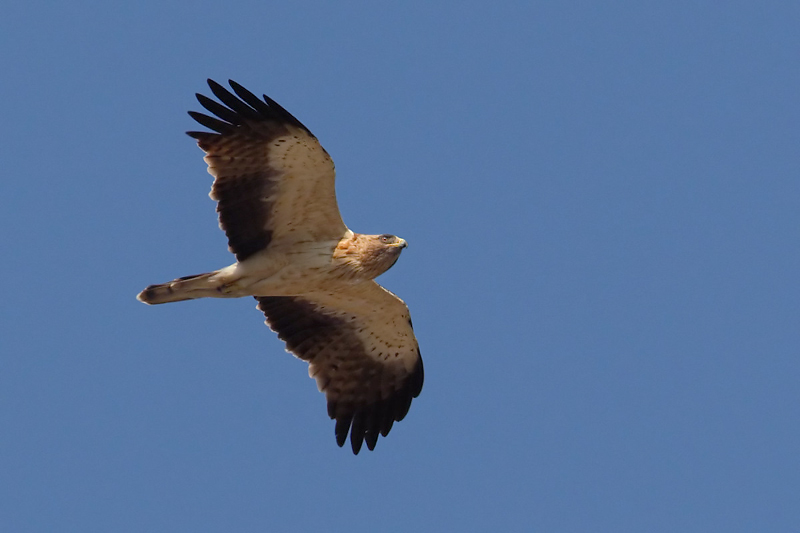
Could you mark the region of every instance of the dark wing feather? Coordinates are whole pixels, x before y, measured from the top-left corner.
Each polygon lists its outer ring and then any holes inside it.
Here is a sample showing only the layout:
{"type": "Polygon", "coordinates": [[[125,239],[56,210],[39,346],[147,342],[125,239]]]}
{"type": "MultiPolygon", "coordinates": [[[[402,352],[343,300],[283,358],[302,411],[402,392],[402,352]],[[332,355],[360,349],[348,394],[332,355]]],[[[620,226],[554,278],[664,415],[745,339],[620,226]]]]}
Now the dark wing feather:
{"type": "MultiPolygon", "coordinates": [[[[262,115],[267,114],[274,113],[279,106],[270,106],[266,100],[262,101],[251,92],[239,84],[232,80],[228,80],[230,84],[237,96],[262,115]]],[[[306,130],[309,134],[312,133],[296,119],[293,116],[294,124],[306,130]]]]}
{"type": "Polygon", "coordinates": [[[244,120],[242,115],[207,97],[199,93],[196,93],[196,97],[200,104],[209,111],[224,121],[234,125],[238,125],[242,124],[244,120]]]}
{"type": "Polygon", "coordinates": [[[219,101],[197,94],[198,102],[214,116],[190,111],[190,116],[212,132],[187,132],[207,154],[205,159],[215,180],[210,195],[217,203],[220,226],[228,236],[229,248],[240,262],[267,248],[275,241],[287,242],[332,240],[337,242],[347,229],[338,210],[334,187],[335,174],[332,160],[308,129],[283,108],[266,97],[262,101],[238,84],[230,82],[235,94],[209,79],[209,87],[219,101]]]}
{"type": "Polygon", "coordinates": [[[189,114],[192,118],[202,125],[220,134],[227,134],[235,131],[234,125],[228,122],[197,112],[190,111],[189,114]]]}
{"type": "Polygon", "coordinates": [[[208,79],[208,83],[213,93],[220,101],[242,117],[249,120],[259,121],[260,115],[255,109],[251,107],[231,93],[221,85],[213,80],[208,79]]]}
{"type": "Polygon", "coordinates": [[[349,433],[353,452],[357,454],[365,441],[370,450],[375,448],[379,435],[387,436],[395,421],[401,421],[408,412],[412,399],[420,394],[424,378],[423,364],[408,316],[407,306],[399,299],[373,281],[353,286],[339,293],[316,293],[299,296],[256,297],[259,309],[265,314],[267,324],[286,342],[287,350],[309,363],[309,374],[316,379],[319,389],[327,395],[329,417],[336,420],[335,429],[336,443],[342,447],[349,433]]]}

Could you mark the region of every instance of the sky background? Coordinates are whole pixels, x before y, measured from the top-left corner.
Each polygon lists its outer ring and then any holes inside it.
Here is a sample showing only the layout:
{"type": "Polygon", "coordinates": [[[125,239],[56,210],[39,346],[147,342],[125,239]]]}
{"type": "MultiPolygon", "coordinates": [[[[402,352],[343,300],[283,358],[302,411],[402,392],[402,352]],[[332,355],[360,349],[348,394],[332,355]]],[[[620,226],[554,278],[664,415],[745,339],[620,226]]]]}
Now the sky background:
{"type": "Polygon", "coordinates": [[[0,529],[11,532],[510,531],[562,532],[800,531],[800,246],[800,5],[796,2],[397,2],[388,7],[375,2],[42,2],[9,3],[0,22],[0,134],[3,303],[0,316],[0,529]],[[399,234],[411,244],[394,268],[378,280],[409,303],[425,363],[426,385],[407,416],[372,452],[337,448],[321,394],[302,363],[287,354],[250,299],[196,301],[149,308],[134,299],[145,285],[226,266],[233,261],[217,223],[202,153],[184,131],[197,128],[188,115],[209,78],[237,81],[280,102],[312,130],[336,161],[338,199],[346,223],[357,232],[399,234]]]}

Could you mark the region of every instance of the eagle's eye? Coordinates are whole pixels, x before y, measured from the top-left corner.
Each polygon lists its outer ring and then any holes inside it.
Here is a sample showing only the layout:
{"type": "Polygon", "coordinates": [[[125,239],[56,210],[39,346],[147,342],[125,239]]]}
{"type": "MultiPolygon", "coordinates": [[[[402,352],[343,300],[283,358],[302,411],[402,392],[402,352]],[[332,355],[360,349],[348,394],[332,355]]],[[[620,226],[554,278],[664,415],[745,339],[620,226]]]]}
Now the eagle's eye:
{"type": "Polygon", "coordinates": [[[394,235],[386,234],[384,234],[380,236],[380,241],[385,244],[391,244],[395,242],[396,238],[394,235]]]}

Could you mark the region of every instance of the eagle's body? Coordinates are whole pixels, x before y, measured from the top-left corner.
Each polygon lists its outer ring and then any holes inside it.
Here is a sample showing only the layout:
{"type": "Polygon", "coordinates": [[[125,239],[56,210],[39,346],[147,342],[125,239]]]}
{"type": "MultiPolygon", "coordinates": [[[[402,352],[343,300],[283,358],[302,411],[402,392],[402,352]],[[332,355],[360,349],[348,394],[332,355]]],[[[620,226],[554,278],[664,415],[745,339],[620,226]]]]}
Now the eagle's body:
{"type": "Polygon", "coordinates": [[[266,96],[263,101],[231,80],[236,96],[209,79],[209,86],[225,106],[198,94],[199,103],[220,118],[189,112],[192,117],[215,132],[188,132],[206,153],[205,159],[215,180],[210,195],[218,204],[219,221],[237,261],[226,268],[147,287],[137,298],[145,303],[156,304],[207,297],[255,297],[268,325],[286,342],[288,351],[309,363],[309,373],[328,398],[328,415],[336,420],[336,441],[341,447],[349,434],[354,453],[358,453],[363,441],[373,450],[380,433],[386,437],[394,422],[402,419],[423,385],[423,367],[407,307],[401,300],[372,280],[395,264],[407,242],[392,235],[367,235],[354,233],[344,225],[335,200],[333,161],[306,127],[266,96]]]}
{"type": "Polygon", "coordinates": [[[269,253],[258,253],[246,259],[214,272],[181,278],[164,284],[150,286],[141,293],[138,299],[149,304],[158,304],[205,297],[232,298],[247,296],[293,296],[314,291],[346,292],[352,285],[372,280],[390,268],[398,258],[402,249],[408,244],[402,239],[397,239],[397,243],[389,245],[380,244],[380,238],[388,236],[355,234],[348,229],[339,241],[305,242],[284,247],[271,245],[269,253]]]}

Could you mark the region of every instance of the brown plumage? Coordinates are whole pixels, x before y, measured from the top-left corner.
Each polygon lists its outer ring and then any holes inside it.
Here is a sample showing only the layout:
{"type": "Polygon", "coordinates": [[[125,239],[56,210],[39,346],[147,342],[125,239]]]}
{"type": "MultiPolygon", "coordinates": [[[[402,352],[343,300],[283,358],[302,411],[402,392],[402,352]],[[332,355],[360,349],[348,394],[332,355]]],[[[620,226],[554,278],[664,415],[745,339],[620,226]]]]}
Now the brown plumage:
{"type": "Polygon", "coordinates": [[[422,361],[406,304],[373,280],[396,262],[407,242],[393,235],[367,235],[351,232],[342,221],[335,198],[333,161],[305,126],[268,97],[260,99],[233,81],[229,82],[235,94],[209,79],[210,89],[221,103],[199,94],[198,101],[216,117],[194,112],[189,115],[213,132],[188,132],[205,152],[209,171],[215,178],[210,195],[217,203],[219,223],[238,262],[223,269],[146,287],[137,297],[141,302],[156,304],[207,297],[255,297],[269,327],[286,343],[286,349],[309,364],[309,374],[328,399],[328,415],[336,420],[335,437],[341,447],[349,434],[353,452],[358,453],[365,441],[370,450],[375,447],[379,435],[386,436],[394,423],[403,419],[413,399],[421,393],[424,375],[422,361]]]}

